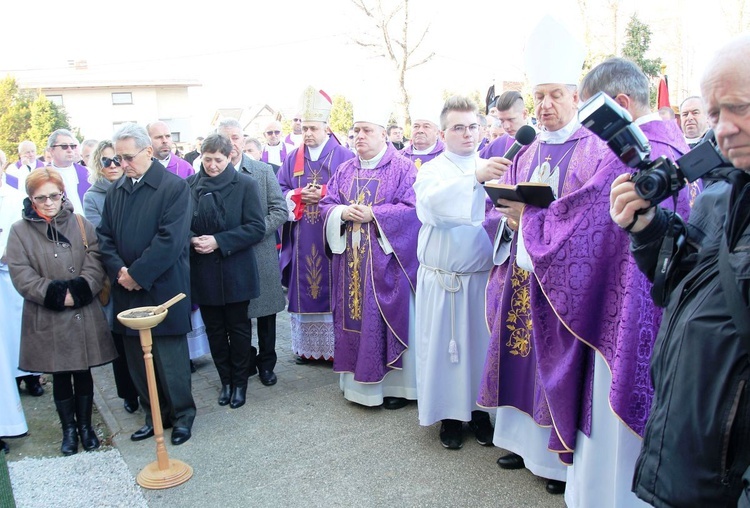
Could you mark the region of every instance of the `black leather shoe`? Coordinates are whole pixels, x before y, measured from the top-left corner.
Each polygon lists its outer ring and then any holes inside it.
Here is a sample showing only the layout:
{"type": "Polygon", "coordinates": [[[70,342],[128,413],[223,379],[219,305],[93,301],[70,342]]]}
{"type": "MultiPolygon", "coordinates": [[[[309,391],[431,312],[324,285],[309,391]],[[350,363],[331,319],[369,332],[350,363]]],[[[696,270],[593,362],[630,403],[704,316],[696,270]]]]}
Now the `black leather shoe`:
{"type": "Polygon", "coordinates": [[[184,443],[191,438],[191,430],[186,427],[176,427],[172,430],[171,439],[171,443],[174,445],[179,445],[184,443]]]}
{"type": "Polygon", "coordinates": [[[9,452],[10,451],[9,446],[6,442],[1,439],[0,440],[0,452],[4,452],[7,455],[9,452]]]}
{"type": "Polygon", "coordinates": [[[440,432],[439,435],[441,443],[446,449],[458,449],[462,448],[463,444],[462,428],[463,422],[456,420],[446,419],[441,422],[440,432]]]}
{"type": "Polygon", "coordinates": [[[546,491],[551,494],[555,495],[564,494],[566,489],[566,482],[550,479],[548,479],[546,485],[546,491]]]}
{"type": "Polygon", "coordinates": [[[195,373],[197,369],[193,361],[191,359],[190,362],[190,371],[191,373],[195,373]]]}
{"type": "Polygon", "coordinates": [[[131,441],[139,441],[147,439],[154,435],[154,429],[153,425],[146,424],[131,435],[131,441]]]}
{"type": "Polygon", "coordinates": [[[481,446],[492,446],[493,444],[494,429],[488,414],[483,411],[472,411],[472,418],[469,424],[470,429],[474,432],[476,440],[481,446]]]}
{"type": "Polygon", "coordinates": [[[501,457],[497,460],[497,463],[500,468],[510,470],[523,469],[525,466],[523,458],[519,455],[514,453],[509,454],[501,457]]]}
{"type": "Polygon", "coordinates": [[[238,408],[244,405],[246,401],[246,395],[247,385],[242,387],[235,387],[232,393],[231,397],[230,408],[238,408]]]}
{"type": "Polygon", "coordinates": [[[261,383],[266,386],[271,386],[277,384],[277,378],[273,371],[269,370],[260,371],[259,376],[261,383]]]}
{"type": "Polygon", "coordinates": [[[218,405],[223,406],[229,404],[231,395],[231,385],[227,384],[222,386],[219,396],[218,401],[218,405]]]}
{"type": "Polygon", "coordinates": [[[123,402],[123,406],[126,411],[131,414],[138,410],[139,406],[139,403],[137,398],[133,398],[135,399],[124,399],[123,402]]]}
{"type": "Polygon", "coordinates": [[[408,400],[404,398],[396,397],[383,397],[383,409],[394,410],[399,409],[404,407],[408,404],[408,400]]]}
{"type": "Polygon", "coordinates": [[[300,365],[302,365],[309,364],[311,360],[308,359],[302,356],[296,356],[295,359],[295,364],[300,365]]]}

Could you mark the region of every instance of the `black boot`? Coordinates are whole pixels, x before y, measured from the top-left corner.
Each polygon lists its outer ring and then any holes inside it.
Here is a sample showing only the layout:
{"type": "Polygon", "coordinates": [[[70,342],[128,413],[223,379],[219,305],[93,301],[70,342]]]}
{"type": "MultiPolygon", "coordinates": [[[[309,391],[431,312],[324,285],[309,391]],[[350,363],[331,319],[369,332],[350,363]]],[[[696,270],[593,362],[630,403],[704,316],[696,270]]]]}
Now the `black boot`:
{"type": "Polygon", "coordinates": [[[92,418],[93,395],[84,395],[82,396],[76,396],[76,414],[78,433],[84,450],[89,451],[96,449],[101,445],[95,431],[92,426],[92,418]]]}
{"type": "Polygon", "coordinates": [[[62,454],[66,456],[76,454],[78,450],[78,439],[75,416],[76,405],[74,397],[63,401],[54,400],[61,423],[63,434],[61,449],[62,454]]]}

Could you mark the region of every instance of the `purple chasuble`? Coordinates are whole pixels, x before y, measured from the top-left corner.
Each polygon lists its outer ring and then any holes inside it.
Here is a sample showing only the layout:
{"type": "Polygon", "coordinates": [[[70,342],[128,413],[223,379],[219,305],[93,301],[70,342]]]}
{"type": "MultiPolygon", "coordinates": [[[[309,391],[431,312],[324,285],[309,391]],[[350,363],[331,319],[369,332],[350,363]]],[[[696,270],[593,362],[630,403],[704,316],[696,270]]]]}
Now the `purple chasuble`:
{"type": "MultiPolygon", "coordinates": [[[[607,146],[584,128],[580,128],[566,144],[577,141],[559,199],[547,209],[526,207],[522,219],[524,242],[534,267],[529,299],[532,321],[532,348],[536,350],[538,372],[549,407],[555,432],[551,432],[549,448],[562,453],[561,460],[570,462],[578,429],[590,436],[594,354],[601,354],[612,372],[613,379],[609,397],[612,408],[624,423],[641,436],[649,411],[652,392],[648,375],[651,350],[661,319],[661,311],[654,306],[649,294],[650,283],[638,269],[629,254],[629,237],[609,217],[609,193],[612,181],[620,174],[632,171],[616,159],[607,146]]],[[[517,158],[519,168],[538,166],[537,141],[517,158]]],[[[680,211],[687,211],[687,191],[681,197],[680,211]]]]}
{"type": "Polygon", "coordinates": [[[410,145],[399,152],[400,154],[413,162],[418,171],[421,165],[433,159],[439,155],[444,151],[445,147],[444,143],[438,138],[436,142],[435,146],[431,152],[427,154],[414,154],[414,147],[410,145]]]}
{"type": "Polygon", "coordinates": [[[185,179],[195,173],[194,169],[192,165],[186,161],[173,154],[170,157],[168,165],[166,166],[166,170],[180,177],[180,178],[185,179]]]}
{"type": "Polygon", "coordinates": [[[512,145],[515,139],[507,134],[503,134],[503,135],[494,140],[483,148],[479,153],[479,156],[484,159],[488,159],[492,157],[502,157],[512,145]]]}
{"type": "MultiPolygon", "coordinates": [[[[283,227],[280,266],[282,274],[282,285],[288,287],[288,311],[295,313],[330,313],[332,308],[331,293],[331,260],[326,256],[325,245],[325,234],[323,218],[318,204],[306,204],[301,220],[286,222],[283,227]]],[[[292,151],[284,162],[277,175],[282,193],[286,197],[287,193],[303,187],[310,183],[326,186],[331,176],[341,163],[356,156],[351,151],[339,145],[334,138],[329,138],[324,147],[317,161],[310,161],[309,150],[303,145],[292,151]],[[293,176],[297,150],[305,150],[304,174],[300,176],[293,176]]]]}
{"type": "Polygon", "coordinates": [[[329,180],[327,194],[320,203],[320,208],[327,222],[331,208],[341,204],[362,203],[372,207],[374,221],[360,225],[347,221],[342,227],[346,237],[346,249],[342,254],[333,256],[334,372],[353,372],[355,381],[365,383],[379,383],[389,371],[401,368],[402,355],[408,346],[410,298],[415,289],[418,264],[416,252],[418,233],[421,224],[416,215],[415,196],[412,186],[416,178],[416,168],[410,160],[400,155],[392,145],[388,144],[385,154],[375,169],[362,169],[359,158],[353,158],[343,163],[329,180]],[[394,250],[386,255],[378,241],[381,232],[394,250]],[[354,246],[352,234],[359,231],[360,243],[354,246]]]}

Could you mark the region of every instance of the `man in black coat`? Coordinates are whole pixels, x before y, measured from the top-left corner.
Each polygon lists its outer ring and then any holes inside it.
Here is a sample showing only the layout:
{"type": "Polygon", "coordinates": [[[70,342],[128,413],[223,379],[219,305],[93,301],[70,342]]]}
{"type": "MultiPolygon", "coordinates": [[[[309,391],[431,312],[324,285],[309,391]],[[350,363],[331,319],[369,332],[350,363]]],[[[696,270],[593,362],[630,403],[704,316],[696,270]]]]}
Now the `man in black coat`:
{"type": "MultiPolygon", "coordinates": [[[[163,165],[152,159],[153,150],[150,138],[145,129],[134,124],[125,124],[112,138],[116,153],[115,162],[123,168],[125,175],[112,185],[108,191],[98,231],[103,262],[111,279],[115,314],[134,307],[159,305],[179,293],[189,294],[190,282],[189,259],[190,202],[189,187],[185,181],[167,171],[163,165]]],[[[192,396],[188,347],[186,335],[191,329],[189,297],[170,307],[167,318],[152,330],[154,362],[157,376],[162,419],[166,428],[173,426],[171,443],[177,445],[189,440],[196,409],[192,396]]],[[[115,320],[112,332],[122,335],[129,369],[146,413],[145,425],[130,437],[135,441],[151,437],[154,432],[143,355],[136,331],[128,329],[115,320]]]]}

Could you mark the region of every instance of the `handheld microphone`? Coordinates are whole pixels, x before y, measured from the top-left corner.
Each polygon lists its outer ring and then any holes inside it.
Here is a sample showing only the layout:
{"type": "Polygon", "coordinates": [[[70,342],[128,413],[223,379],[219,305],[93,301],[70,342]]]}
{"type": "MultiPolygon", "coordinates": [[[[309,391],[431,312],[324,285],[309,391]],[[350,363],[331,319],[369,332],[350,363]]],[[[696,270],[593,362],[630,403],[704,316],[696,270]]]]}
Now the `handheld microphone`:
{"type": "Polygon", "coordinates": [[[516,133],[514,142],[502,157],[511,160],[515,157],[522,147],[531,144],[534,140],[536,136],[536,132],[533,127],[524,124],[516,133]]]}

